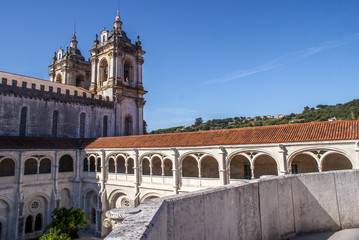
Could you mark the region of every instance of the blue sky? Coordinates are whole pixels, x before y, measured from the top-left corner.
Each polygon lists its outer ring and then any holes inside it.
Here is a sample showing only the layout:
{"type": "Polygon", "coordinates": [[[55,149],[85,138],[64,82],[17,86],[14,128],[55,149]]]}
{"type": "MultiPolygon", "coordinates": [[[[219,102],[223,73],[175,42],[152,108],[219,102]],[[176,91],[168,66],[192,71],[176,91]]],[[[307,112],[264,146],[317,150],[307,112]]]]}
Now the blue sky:
{"type": "MultiPolygon", "coordinates": [[[[249,1],[237,0],[213,1],[185,0],[179,1],[157,0],[120,0],[120,13],[124,29],[133,42],[140,34],[143,48],[146,52],[143,79],[145,89],[150,92],[146,95],[145,116],[149,130],[181,125],[191,125],[198,116],[205,120],[229,117],[285,114],[302,112],[304,106],[314,107],[319,104],[330,104],[343,103],[359,97],[359,0],[283,0],[249,1]]],[[[65,49],[71,39],[75,20],[79,47],[83,54],[87,59],[95,37],[104,27],[111,28],[117,9],[117,0],[96,1],[92,0],[32,1],[14,1],[0,2],[0,70],[39,78],[48,79],[48,68],[54,53],[61,46],[65,49]]]]}

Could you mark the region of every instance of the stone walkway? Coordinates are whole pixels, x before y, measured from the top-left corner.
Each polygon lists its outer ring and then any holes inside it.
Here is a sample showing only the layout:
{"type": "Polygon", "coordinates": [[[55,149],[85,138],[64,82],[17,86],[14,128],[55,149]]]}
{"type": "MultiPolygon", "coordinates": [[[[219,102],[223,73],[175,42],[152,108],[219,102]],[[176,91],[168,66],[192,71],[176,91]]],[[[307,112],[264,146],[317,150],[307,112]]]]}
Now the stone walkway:
{"type": "Polygon", "coordinates": [[[90,240],[101,240],[102,238],[95,237],[93,234],[94,233],[83,231],[79,231],[79,238],[75,239],[76,240],[85,240],[83,239],[90,240]]]}
{"type": "Polygon", "coordinates": [[[358,240],[359,238],[359,229],[357,228],[355,229],[348,229],[337,231],[324,232],[318,233],[314,233],[302,236],[298,236],[290,239],[291,240],[358,240]]]}

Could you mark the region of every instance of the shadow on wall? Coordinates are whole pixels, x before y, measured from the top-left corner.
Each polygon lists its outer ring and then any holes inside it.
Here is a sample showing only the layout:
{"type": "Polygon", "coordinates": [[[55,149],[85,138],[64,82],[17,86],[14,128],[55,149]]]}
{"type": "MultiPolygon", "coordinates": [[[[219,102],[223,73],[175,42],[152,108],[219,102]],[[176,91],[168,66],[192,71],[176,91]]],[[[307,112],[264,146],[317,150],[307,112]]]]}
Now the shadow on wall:
{"type": "MultiPolygon", "coordinates": [[[[134,236],[140,232],[137,238],[148,239],[267,239],[286,239],[303,233],[319,231],[324,231],[358,227],[359,223],[358,181],[359,175],[358,170],[350,170],[321,173],[313,173],[279,177],[257,180],[245,185],[235,184],[176,196],[166,197],[150,217],[140,215],[145,213],[146,204],[140,205],[139,208],[145,210],[137,215],[123,221],[118,228],[128,231],[134,236]],[[129,229],[129,225],[144,218],[150,221],[141,225],[142,231],[138,231],[134,228],[129,229]]],[[[108,240],[115,236],[111,233],[108,240]]],[[[119,232],[116,228],[114,232],[119,232]]]]}

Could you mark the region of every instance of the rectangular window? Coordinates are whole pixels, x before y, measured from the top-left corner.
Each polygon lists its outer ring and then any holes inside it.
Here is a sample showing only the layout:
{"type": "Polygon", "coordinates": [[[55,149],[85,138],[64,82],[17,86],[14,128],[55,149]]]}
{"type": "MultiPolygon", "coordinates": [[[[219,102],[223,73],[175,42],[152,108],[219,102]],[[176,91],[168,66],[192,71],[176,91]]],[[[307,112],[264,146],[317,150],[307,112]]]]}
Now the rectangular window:
{"type": "Polygon", "coordinates": [[[85,136],[85,119],[86,115],[85,113],[81,113],[80,118],[80,123],[79,136],[80,138],[84,138],[85,136]]]}
{"type": "Polygon", "coordinates": [[[52,137],[57,137],[57,133],[58,117],[58,111],[54,111],[53,114],[52,130],[52,137]]]}
{"type": "Polygon", "coordinates": [[[247,179],[251,179],[251,170],[250,165],[245,164],[244,167],[244,178],[247,179]]]}
{"type": "Polygon", "coordinates": [[[107,137],[107,127],[108,123],[107,125],[108,117],[106,116],[104,116],[103,121],[103,137],[107,137]]]}

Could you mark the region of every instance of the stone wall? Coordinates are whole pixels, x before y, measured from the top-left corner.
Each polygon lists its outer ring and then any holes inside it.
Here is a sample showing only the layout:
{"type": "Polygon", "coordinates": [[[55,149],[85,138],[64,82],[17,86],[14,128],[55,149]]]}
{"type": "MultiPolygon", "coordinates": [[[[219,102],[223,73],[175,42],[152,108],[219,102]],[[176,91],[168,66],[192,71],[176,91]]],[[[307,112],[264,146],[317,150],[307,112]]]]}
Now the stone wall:
{"type": "Polygon", "coordinates": [[[358,200],[359,194],[358,190],[359,170],[354,170],[321,173],[314,173],[275,177],[258,180],[247,184],[233,184],[209,190],[204,190],[177,196],[165,197],[162,203],[155,199],[151,204],[144,204],[139,206],[142,212],[127,218],[113,230],[106,239],[171,239],[287,239],[293,236],[308,232],[359,227],[359,204],[358,200]],[[157,206],[158,212],[147,210],[157,206]]]}

